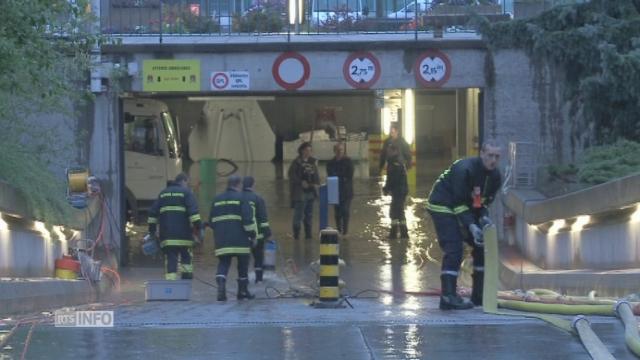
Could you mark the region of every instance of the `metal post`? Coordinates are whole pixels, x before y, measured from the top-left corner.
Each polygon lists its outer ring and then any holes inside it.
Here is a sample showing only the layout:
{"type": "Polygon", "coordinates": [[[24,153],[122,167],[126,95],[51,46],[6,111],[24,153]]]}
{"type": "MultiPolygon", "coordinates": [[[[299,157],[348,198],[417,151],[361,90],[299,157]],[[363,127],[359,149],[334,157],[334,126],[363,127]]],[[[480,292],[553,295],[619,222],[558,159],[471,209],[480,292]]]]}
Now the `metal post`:
{"type": "Polygon", "coordinates": [[[328,192],[327,185],[323,185],[319,187],[319,207],[320,205],[319,216],[320,230],[325,230],[328,226],[328,192]]]}
{"type": "Polygon", "coordinates": [[[300,33],[300,27],[299,8],[300,4],[299,1],[301,0],[289,0],[291,1],[295,1],[295,12],[294,16],[295,22],[294,20],[295,28],[295,32],[298,36],[300,33]]]}
{"type": "Polygon", "coordinates": [[[418,39],[418,20],[420,11],[419,7],[418,0],[414,0],[414,40],[417,41],[418,39]]]}
{"type": "Polygon", "coordinates": [[[160,3],[159,9],[159,13],[160,17],[159,22],[160,29],[159,30],[159,43],[162,44],[163,42],[163,1],[161,0],[160,3]]]}

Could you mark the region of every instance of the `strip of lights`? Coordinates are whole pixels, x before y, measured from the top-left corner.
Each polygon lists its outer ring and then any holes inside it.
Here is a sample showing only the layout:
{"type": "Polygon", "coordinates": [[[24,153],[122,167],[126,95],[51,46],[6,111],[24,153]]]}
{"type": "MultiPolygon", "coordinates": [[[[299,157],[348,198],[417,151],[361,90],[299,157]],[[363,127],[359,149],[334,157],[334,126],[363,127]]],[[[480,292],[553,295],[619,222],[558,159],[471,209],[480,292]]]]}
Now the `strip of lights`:
{"type": "Polygon", "coordinates": [[[57,236],[60,241],[66,241],[66,237],[63,232],[64,231],[64,227],[62,226],[53,226],[53,233],[57,236]]]}
{"type": "Polygon", "coordinates": [[[566,226],[566,220],[562,219],[557,219],[555,220],[554,220],[552,225],[548,230],[548,235],[554,235],[558,233],[560,229],[566,226]]]}
{"type": "Polygon", "coordinates": [[[44,223],[40,221],[35,221],[34,224],[34,229],[40,232],[45,239],[51,239],[51,235],[49,231],[46,227],[44,223]]]}
{"type": "Polygon", "coordinates": [[[578,216],[578,217],[574,223],[572,224],[571,229],[572,232],[577,232],[581,231],[584,227],[586,225],[590,223],[591,219],[592,218],[588,215],[580,215],[582,216],[578,216]]]}
{"type": "Polygon", "coordinates": [[[636,207],[636,211],[631,215],[630,221],[633,223],[635,223],[640,222],[640,205],[639,203],[636,207]]]}
{"type": "Polygon", "coordinates": [[[0,231],[5,231],[9,229],[7,222],[2,219],[2,213],[0,213],[0,231]]]}

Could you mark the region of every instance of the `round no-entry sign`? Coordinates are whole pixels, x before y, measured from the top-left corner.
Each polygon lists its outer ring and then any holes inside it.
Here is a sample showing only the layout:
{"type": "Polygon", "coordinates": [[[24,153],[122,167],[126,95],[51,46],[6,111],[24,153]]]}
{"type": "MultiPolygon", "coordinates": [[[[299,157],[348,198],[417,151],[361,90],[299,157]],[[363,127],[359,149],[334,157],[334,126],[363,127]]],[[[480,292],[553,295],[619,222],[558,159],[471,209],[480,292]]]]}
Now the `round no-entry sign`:
{"type": "Polygon", "coordinates": [[[343,74],[346,81],[353,87],[359,89],[368,89],[377,82],[381,74],[381,68],[380,63],[376,57],[370,52],[356,52],[348,56],[343,65],[343,74]]]}
{"type": "Polygon", "coordinates": [[[296,52],[286,52],[279,55],[273,63],[272,72],[275,81],[283,88],[287,90],[295,90],[301,88],[309,78],[310,74],[310,66],[308,60],[302,55],[296,52]]]}
{"type": "Polygon", "coordinates": [[[437,50],[428,50],[419,56],[414,66],[414,73],[417,81],[426,87],[439,87],[446,83],[451,75],[452,67],[449,59],[445,53],[437,50]]]}
{"type": "Polygon", "coordinates": [[[217,89],[221,90],[226,88],[229,84],[229,79],[227,75],[223,72],[220,72],[213,74],[211,78],[211,83],[214,88],[217,89]]]}

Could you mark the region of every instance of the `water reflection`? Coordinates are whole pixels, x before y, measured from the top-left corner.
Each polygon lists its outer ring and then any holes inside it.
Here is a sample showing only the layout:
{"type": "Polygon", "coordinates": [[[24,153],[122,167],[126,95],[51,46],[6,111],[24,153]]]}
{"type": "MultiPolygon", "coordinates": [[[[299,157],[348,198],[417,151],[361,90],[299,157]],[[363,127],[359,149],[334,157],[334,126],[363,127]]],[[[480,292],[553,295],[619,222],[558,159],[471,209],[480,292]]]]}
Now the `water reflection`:
{"type": "Polygon", "coordinates": [[[405,340],[404,342],[405,346],[403,352],[407,359],[422,359],[422,353],[421,349],[422,345],[422,337],[419,329],[417,325],[413,324],[408,326],[405,332],[405,340]]]}

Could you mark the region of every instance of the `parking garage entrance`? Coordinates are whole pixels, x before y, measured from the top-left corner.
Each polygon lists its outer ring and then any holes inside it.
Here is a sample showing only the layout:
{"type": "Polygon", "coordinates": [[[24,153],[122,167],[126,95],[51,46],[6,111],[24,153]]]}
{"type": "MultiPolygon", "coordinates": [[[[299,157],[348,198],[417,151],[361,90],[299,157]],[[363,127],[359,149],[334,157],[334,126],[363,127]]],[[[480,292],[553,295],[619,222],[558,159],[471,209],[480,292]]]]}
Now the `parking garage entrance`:
{"type": "MultiPolygon", "coordinates": [[[[269,204],[270,212],[288,211],[287,168],[297,155],[297,148],[304,140],[312,143],[314,157],[318,159],[321,179],[326,175],[324,163],[333,157],[333,147],[339,140],[347,145],[347,154],[355,163],[355,178],[372,184],[361,192],[371,192],[385,175],[379,171],[380,148],[393,122],[399,125],[401,134],[411,146],[415,164],[409,173],[410,190],[413,196],[426,197],[428,190],[422,184],[429,184],[458,157],[477,155],[481,125],[481,91],[476,88],[446,90],[400,89],[294,93],[260,93],[238,96],[199,93],[161,96],[141,93],[123,99],[123,113],[126,192],[130,224],[129,256],[133,263],[145,262],[137,246],[146,229],[146,209],[168,181],[181,171],[189,172],[195,192],[204,194],[200,186],[211,179],[202,179],[200,166],[203,160],[217,159],[215,191],[210,191],[207,196],[224,190],[225,177],[231,173],[254,176],[273,196],[269,204]]],[[[206,216],[208,200],[200,197],[202,214],[206,216]]]]}

